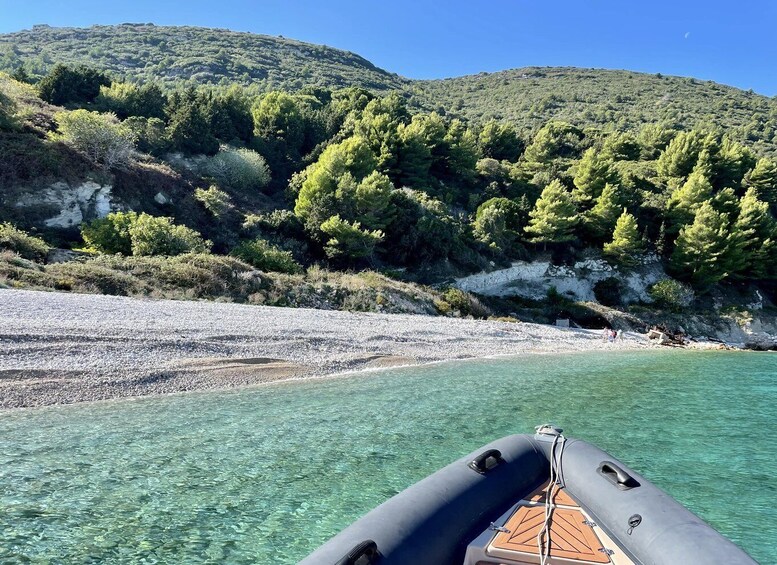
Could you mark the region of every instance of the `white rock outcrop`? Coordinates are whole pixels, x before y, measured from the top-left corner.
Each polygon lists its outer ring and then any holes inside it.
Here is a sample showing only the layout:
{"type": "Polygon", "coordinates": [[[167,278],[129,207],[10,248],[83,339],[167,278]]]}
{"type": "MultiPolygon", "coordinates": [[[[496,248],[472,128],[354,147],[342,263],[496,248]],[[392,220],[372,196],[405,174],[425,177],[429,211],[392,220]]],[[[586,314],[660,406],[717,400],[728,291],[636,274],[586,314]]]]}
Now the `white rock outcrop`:
{"type": "Polygon", "coordinates": [[[648,256],[639,267],[628,273],[623,273],[600,258],[588,258],[577,262],[571,266],[553,264],[548,260],[530,262],[516,261],[510,267],[490,272],[484,272],[457,279],[454,285],[460,289],[485,295],[505,297],[516,296],[536,300],[545,298],[549,289],[554,286],[558,292],[582,301],[596,301],[593,288],[598,282],[613,277],[618,278],[624,287],[623,298],[626,302],[651,301],[647,291],[652,284],[667,277],[657,257],[648,256]]]}
{"type": "Polygon", "coordinates": [[[105,217],[108,213],[121,209],[112,199],[112,185],[101,185],[93,181],[86,181],[78,185],[72,186],[65,182],[57,182],[42,190],[23,195],[16,203],[17,208],[44,206],[59,208],[59,213],[43,221],[45,227],[66,228],[77,226],[85,221],[105,217]]]}

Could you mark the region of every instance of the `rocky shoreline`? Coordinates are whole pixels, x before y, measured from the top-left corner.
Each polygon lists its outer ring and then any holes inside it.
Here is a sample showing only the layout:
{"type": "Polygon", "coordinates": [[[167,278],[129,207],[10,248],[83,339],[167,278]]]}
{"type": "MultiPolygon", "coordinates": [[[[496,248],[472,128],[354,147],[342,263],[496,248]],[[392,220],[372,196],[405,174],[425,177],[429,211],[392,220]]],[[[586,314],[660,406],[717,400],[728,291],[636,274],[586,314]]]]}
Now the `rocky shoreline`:
{"type": "Polygon", "coordinates": [[[623,342],[602,343],[600,331],[558,328],[546,325],[398,314],[382,314],[256,306],[227,303],[140,299],[98,295],[41,292],[0,289],[0,408],[32,407],[190,391],[226,389],[288,379],[310,378],[373,368],[502,355],[647,348],[644,336],[627,333],[623,342]]]}

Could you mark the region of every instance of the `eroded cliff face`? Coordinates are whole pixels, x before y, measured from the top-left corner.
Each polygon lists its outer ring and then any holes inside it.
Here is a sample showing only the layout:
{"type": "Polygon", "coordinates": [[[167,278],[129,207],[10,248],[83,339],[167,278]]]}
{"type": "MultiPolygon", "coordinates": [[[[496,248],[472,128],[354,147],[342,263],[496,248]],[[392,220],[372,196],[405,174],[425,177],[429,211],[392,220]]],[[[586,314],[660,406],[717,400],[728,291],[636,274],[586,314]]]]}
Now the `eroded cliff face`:
{"type": "Polygon", "coordinates": [[[657,281],[668,278],[656,256],[648,256],[639,267],[629,272],[622,272],[602,259],[593,257],[579,261],[571,266],[553,264],[546,259],[532,262],[516,261],[509,268],[475,274],[457,279],[454,285],[460,289],[489,296],[510,297],[519,297],[534,300],[543,300],[552,287],[576,301],[596,301],[594,288],[597,283],[610,278],[615,278],[621,283],[623,302],[627,304],[637,302],[651,302],[647,289],[657,281]]]}
{"type": "Polygon", "coordinates": [[[94,181],[88,180],[78,184],[72,184],[62,181],[54,183],[45,188],[32,191],[21,191],[13,205],[19,212],[40,218],[36,221],[41,227],[52,228],[73,228],[84,222],[99,218],[105,217],[108,213],[122,209],[121,205],[117,202],[112,193],[113,186],[108,184],[102,185],[94,181]]]}

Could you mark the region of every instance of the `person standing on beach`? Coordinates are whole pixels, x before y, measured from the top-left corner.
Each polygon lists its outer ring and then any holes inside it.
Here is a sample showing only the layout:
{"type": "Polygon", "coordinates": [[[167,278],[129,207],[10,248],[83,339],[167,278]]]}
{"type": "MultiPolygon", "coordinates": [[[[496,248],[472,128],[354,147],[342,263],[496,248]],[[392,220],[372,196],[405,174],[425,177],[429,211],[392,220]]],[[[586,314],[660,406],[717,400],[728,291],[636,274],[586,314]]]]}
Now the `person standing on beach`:
{"type": "Polygon", "coordinates": [[[602,342],[607,342],[609,338],[610,334],[610,330],[609,328],[605,326],[602,331],[602,342]]]}

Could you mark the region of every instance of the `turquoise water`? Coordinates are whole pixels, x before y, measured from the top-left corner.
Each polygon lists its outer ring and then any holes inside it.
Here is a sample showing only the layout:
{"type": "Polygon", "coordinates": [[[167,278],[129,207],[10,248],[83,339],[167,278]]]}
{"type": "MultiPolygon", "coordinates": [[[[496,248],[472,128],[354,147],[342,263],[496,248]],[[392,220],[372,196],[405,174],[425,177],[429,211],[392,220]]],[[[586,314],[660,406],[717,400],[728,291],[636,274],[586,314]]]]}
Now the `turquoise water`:
{"type": "Polygon", "coordinates": [[[672,352],[553,355],[438,365],[321,381],[288,383],[237,392],[209,393],[0,413],[0,563],[292,563],[372,507],[440,467],[495,438],[515,432],[530,432],[536,424],[550,420],[564,427],[567,434],[591,441],[637,469],[762,562],[777,562],[777,488],[775,484],[777,396],[777,356],[772,354],[672,352]]]}

